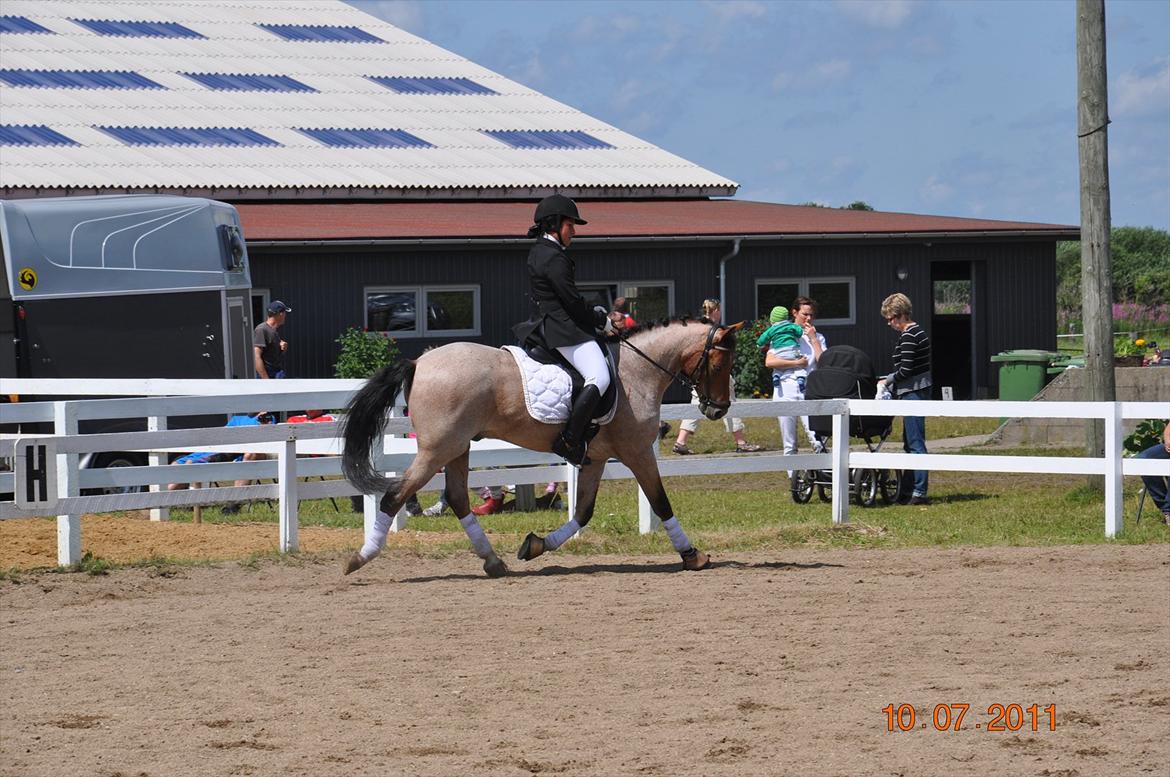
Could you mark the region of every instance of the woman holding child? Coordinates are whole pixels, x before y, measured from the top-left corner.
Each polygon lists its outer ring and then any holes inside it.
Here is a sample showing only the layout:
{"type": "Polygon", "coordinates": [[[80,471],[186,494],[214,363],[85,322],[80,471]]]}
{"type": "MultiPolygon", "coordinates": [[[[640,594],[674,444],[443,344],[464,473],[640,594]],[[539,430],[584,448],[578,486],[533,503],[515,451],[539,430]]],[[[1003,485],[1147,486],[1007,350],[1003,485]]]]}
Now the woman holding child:
{"type": "MultiPolygon", "coordinates": [[[[800,401],[804,399],[804,384],[808,373],[815,369],[817,359],[828,346],[824,336],[817,331],[813,323],[816,315],[816,302],[801,295],[793,301],[791,309],[793,321],[788,322],[788,311],[781,306],[774,307],[769,319],[773,325],[761,335],[759,346],[768,348],[764,365],[773,370],[773,401],[800,401]]],[[[795,455],[797,451],[796,419],[792,416],[783,416],[779,420],[785,455],[795,455]]],[[[802,415],[801,420],[809,439],[813,440],[807,417],[802,415]]]]}

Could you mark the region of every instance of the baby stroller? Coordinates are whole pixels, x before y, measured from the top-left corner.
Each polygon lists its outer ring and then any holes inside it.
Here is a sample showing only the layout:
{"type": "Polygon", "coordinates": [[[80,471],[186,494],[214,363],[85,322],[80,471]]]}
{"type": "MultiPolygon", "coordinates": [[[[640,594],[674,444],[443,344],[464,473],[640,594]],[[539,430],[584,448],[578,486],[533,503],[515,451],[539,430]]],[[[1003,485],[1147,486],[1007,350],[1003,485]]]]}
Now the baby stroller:
{"type": "MultiPolygon", "coordinates": [[[[816,369],[807,376],[804,399],[813,400],[852,398],[873,399],[876,392],[876,379],[871,359],[862,351],[846,344],[827,348],[818,360],[816,369]]],[[[893,470],[850,469],[850,495],[862,506],[873,507],[880,498],[887,505],[897,500],[901,473],[893,470]]],[[[790,485],[793,500],[798,503],[808,503],[815,488],[822,501],[831,501],[832,470],[803,470],[793,472],[790,485]]],[[[892,429],[892,416],[850,416],[849,436],[862,438],[871,452],[878,452],[892,429]]],[[[817,439],[813,443],[826,444],[831,437],[833,416],[809,416],[809,426],[817,439]]]]}

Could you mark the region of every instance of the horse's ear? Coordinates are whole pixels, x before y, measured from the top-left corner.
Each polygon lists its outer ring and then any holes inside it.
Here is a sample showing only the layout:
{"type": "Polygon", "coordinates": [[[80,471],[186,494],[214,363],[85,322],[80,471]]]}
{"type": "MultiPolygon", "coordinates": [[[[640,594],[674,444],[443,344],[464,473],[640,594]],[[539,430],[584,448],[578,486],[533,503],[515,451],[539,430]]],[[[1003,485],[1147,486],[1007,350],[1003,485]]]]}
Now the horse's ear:
{"type": "Polygon", "coordinates": [[[732,333],[737,331],[741,329],[746,325],[746,321],[741,321],[723,328],[726,333],[732,333]]]}

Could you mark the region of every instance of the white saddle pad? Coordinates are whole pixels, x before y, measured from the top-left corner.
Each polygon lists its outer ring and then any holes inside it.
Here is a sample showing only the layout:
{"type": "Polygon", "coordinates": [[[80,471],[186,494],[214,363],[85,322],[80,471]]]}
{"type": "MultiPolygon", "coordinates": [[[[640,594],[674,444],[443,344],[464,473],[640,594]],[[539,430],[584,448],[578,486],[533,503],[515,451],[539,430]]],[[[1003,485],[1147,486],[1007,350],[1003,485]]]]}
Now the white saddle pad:
{"type": "MultiPolygon", "coordinates": [[[[526,406],[531,417],[538,422],[549,424],[563,424],[567,422],[570,409],[572,384],[568,373],[560,366],[543,364],[529,357],[521,348],[514,346],[502,346],[514,358],[521,372],[523,390],[526,406]]],[[[605,425],[611,421],[615,413],[617,402],[604,417],[594,419],[598,424],[605,425]]]]}

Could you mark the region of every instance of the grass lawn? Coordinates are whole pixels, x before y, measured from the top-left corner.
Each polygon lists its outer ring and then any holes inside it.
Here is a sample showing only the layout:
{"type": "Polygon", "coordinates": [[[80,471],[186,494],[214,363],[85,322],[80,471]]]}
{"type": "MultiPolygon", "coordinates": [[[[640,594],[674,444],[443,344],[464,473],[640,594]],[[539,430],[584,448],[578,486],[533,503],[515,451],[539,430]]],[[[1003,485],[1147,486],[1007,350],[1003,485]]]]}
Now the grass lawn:
{"type": "MultiPolygon", "coordinates": [[[[835,530],[830,523],[830,505],[815,497],[806,505],[793,503],[784,473],[666,478],[666,486],[677,515],[698,547],[714,552],[757,551],[797,546],[896,548],[1011,545],[1036,546],[1110,542],[1145,543],[1170,541],[1170,527],[1161,525],[1159,513],[1147,500],[1141,524],[1134,526],[1139,479],[1126,478],[1125,529],[1117,540],[1105,539],[1103,495],[1090,490],[1083,475],[1053,476],[1032,474],[936,472],[931,474],[932,506],[882,506],[867,508],[851,505],[849,526],[835,530]]],[[[638,535],[637,492],[632,480],[603,482],[592,521],[578,541],[568,543],[560,552],[581,553],[655,554],[672,552],[664,534],[638,535]]],[[[512,553],[529,530],[544,534],[566,519],[563,511],[500,514],[481,520],[500,551],[512,553]]],[[[453,515],[436,518],[411,518],[408,530],[450,535],[419,544],[420,552],[436,555],[466,551],[467,543],[453,515]]],[[[336,511],[327,499],[301,503],[300,524],[361,528],[362,516],[349,510],[349,499],[339,499],[336,511]]],[[[990,433],[997,425],[996,419],[940,419],[928,428],[928,439],[990,433]]],[[[689,443],[697,453],[730,451],[734,443],[720,423],[704,422],[689,443]]],[[[217,508],[205,508],[202,517],[207,522],[276,522],[276,506],[257,503],[237,515],[223,516],[217,508]]],[[[777,424],[769,419],[746,419],[748,439],[774,449],[779,447],[777,424]]],[[[975,450],[961,452],[1018,455],[1079,455],[1078,450],[975,450]]],[[[190,510],[171,509],[172,521],[190,521],[190,510]]],[[[422,505],[430,505],[438,495],[421,494],[422,505]]],[[[668,452],[673,434],[662,444],[668,452]]]]}

